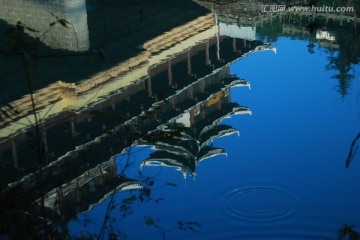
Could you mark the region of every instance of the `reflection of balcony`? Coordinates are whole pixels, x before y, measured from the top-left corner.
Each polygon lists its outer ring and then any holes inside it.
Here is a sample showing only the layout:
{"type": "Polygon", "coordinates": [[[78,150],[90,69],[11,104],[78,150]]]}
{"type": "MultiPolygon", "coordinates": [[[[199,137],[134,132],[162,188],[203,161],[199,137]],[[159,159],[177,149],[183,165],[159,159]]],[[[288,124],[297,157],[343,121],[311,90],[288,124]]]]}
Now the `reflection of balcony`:
{"type": "MultiPolygon", "coordinates": [[[[147,72],[150,67],[156,65],[170,56],[182,51],[196,43],[203,41],[210,37],[215,36],[214,19],[212,14],[208,14],[195,20],[181,26],[177,27],[155,39],[147,42],[144,45],[146,50],[138,55],[120,63],[109,69],[93,75],[88,79],[80,81],[76,83],[67,83],[59,81],[35,92],[34,95],[38,115],[40,119],[45,119],[50,111],[54,115],[65,110],[73,110],[77,111],[81,109],[97,102],[113,92],[129,85],[147,76],[147,72]],[[169,46],[156,50],[162,57],[150,55],[157,49],[157,45],[161,43],[161,39],[166,42],[164,46],[169,46]],[[184,29],[191,29],[192,31],[187,34],[182,34],[180,39],[170,37],[176,35],[184,29]],[[170,47],[188,38],[187,44],[182,44],[182,46],[170,47]],[[205,34],[201,33],[208,29],[210,30],[205,34]]],[[[29,114],[32,110],[30,96],[26,94],[23,98],[7,104],[12,107],[5,106],[1,108],[0,115],[1,118],[0,127],[7,125],[7,128],[0,129],[0,137],[5,137],[27,126],[29,121],[34,122],[33,116],[29,114]],[[17,112],[11,111],[18,108],[17,112]]]]}
{"type": "Polygon", "coordinates": [[[142,187],[139,181],[120,178],[116,176],[116,172],[102,170],[105,171],[100,175],[89,179],[88,181],[81,184],[78,181],[83,179],[80,177],[71,182],[72,185],[67,185],[65,189],[60,186],[60,187],[50,192],[45,195],[45,207],[50,210],[55,211],[65,219],[69,219],[85,211],[90,211],[97,204],[102,202],[112,194],[128,190],[142,189],[142,187]]]}

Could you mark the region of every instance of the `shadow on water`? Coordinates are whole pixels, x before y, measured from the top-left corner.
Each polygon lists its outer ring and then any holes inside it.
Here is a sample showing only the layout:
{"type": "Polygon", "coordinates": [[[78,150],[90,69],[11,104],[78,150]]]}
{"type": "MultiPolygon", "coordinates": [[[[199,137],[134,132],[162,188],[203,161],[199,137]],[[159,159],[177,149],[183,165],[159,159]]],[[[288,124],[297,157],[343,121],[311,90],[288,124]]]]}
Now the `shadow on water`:
{"type": "MultiPolygon", "coordinates": [[[[21,8],[24,4],[13,1],[4,1],[5,7],[0,10],[1,15],[8,25],[14,25],[20,20],[23,24],[37,31],[35,32],[24,29],[25,40],[27,45],[36,43],[36,49],[32,49],[29,55],[34,63],[31,69],[31,75],[35,91],[59,80],[66,83],[76,83],[83,79],[92,78],[96,81],[97,73],[112,69],[119,63],[137,55],[145,50],[142,45],[161,34],[206,14],[206,10],[191,1],[170,1],[156,0],[148,1],[142,0],[140,4],[135,4],[113,7],[103,4],[112,2],[104,1],[89,1],[87,10],[83,11],[67,12],[67,9],[60,4],[57,8],[46,4],[35,11],[29,11],[27,15],[22,15],[21,11],[27,12],[21,8]],[[83,33],[84,42],[87,42],[87,48],[80,51],[67,45],[71,44],[76,46],[79,39],[83,33]],[[61,24],[49,25],[58,19],[67,21],[71,23],[65,27],[61,24]],[[70,26],[78,20],[78,28],[85,31],[78,30],[76,36],[70,26]],[[67,64],[70,57],[72,64],[67,64]],[[77,17],[81,14],[81,22],[77,17]],[[42,42],[37,44],[37,38],[42,42]],[[63,37],[68,44],[64,44],[63,37]],[[36,16],[41,16],[39,21],[36,16]]],[[[28,93],[27,89],[22,86],[23,78],[23,73],[19,71],[19,63],[12,58],[8,58],[3,53],[3,46],[0,46],[0,61],[8,67],[1,73],[1,89],[6,89],[10,93],[2,100],[1,106],[19,98],[23,95],[28,93]],[[6,88],[6,84],[14,87],[6,88]]],[[[0,38],[4,38],[3,33],[9,28],[5,25],[1,30],[0,38]]],[[[34,2],[35,6],[44,4],[34,2]]],[[[118,73],[111,71],[113,75],[118,73]]],[[[76,2],[86,2],[82,0],[76,2]]]]}
{"type": "MultiPolygon", "coordinates": [[[[250,87],[249,82],[230,74],[230,64],[250,53],[266,50],[277,51],[271,44],[264,44],[265,40],[272,41],[284,36],[309,40],[309,53],[314,52],[315,41],[332,54],[328,69],[338,71],[339,93],[346,95],[352,78],[349,73],[353,64],[359,63],[358,26],[343,25],[335,19],[314,19],[307,16],[282,15],[266,16],[259,15],[259,9],[253,9],[235,17],[227,12],[237,10],[229,7],[234,1],[209,1],[199,1],[207,10],[191,1],[142,1],[120,4],[116,1],[88,1],[87,18],[89,49],[79,54],[76,50],[52,49],[48,42],[37,42],[36,37],[28,32],[38,31],[26,22],[14,26],[4,22],[0,22],[4,29],[13,29],[4,44],[13,48],[2,50],[2,63],[9,63],[8,73],[15,72],[14,77],[5,77],[1,84],[5,90],[1,97],[0,131],[1,135],[1,209],[0,238],[19,238],[72,239],[67,231],[68,223],[79,221],[85,230],[94,220],[83,216],[103,206],[102,218],[97,233],[86,232],[78,233],[81,239],[127,239],[126,229],[114,229],[115,225],[134,214],[134,205],[146,202],[160,204],[165,197],[152,198],[153,188],[176,187],[176,183],[166,182],[159,186],[156,179],[145,175],[139,170],[142,166],[153,167],[164,166],[174,168],[185,176],[195,176],[198,165],[205,159],[227,154],[225,150],[212,144],[215,139],[237,133],[237,129],[220,122],[224,119],[237,114],[251,114],[250,108],[231,102],[231,88],[242,86],[250,87]],[[30,94],[36,107],[30,105],[30,98],[22,82],[24,73],[19,72],[16,58],[19,54],[25,58],[32,79],[42,79],[34,82],[34,91],[30,94]],[[151,146],[151,151],[145,159],[131,160],[135,152],[151,146]],[[21,44],[10,45],[17,30],[21,30],[21,44]],[[39,47],[28,50],[26,43],[35,44],[39,47]],[[230,25],[237,28],[235,33],[228,29],[230,25]],[[332,32],[336,32],[336,41],[332,39],[332,32]],[[119,218],[113,217],[114,212],[119,213],[119,218]],[[85,58],[73,60],[74,56],[85,58]],[[35,163],[37,156],[42,159],[35,163]],[[26,229],[19,233],[19,228],[26,229]],[[348,31],[352,27],[356,30],[348,31]]],[[[142,224],[155,228],[163,240],[170,229],[163,227],[155,216],[144,215],[142,224]]],[[[178,220],[171,229],[197,232],[202,225],[197,220],[178,220]]],[[[49,13],[52,17],[48,27],[67,27],[70,22],[58,15],[49,13]]],[[[352,226],[344,226],[339,232],[339,239],[347,237],[351,239],[358,236],[352,226]]],[[[352,142],[346,162],[348,168],[356,153],[359,133],[352,142]]]]}
{"type": "Polygon", "coordinates": [[[338,231],[338,239],[341,240],[347,239],[352,240],[359,240],[360,238],[360,234],[356,231],[354,230],[355,226],[354,225],[348,226],[350,225],[343,225],[338,231]]]}

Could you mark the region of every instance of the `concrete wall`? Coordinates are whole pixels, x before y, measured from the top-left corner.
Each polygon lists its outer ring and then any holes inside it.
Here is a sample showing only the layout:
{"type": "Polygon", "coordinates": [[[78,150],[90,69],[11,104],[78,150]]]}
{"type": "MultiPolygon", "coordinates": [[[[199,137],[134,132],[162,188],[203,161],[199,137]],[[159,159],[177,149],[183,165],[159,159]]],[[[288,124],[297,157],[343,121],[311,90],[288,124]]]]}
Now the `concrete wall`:
{"type": "Polygon", "coordinates": [[[64,49],[74,51],[86,51],[89,47],[89,35],[87,21],[86,0],[0,0],[0,19],[4,20],[9,24],[15,25],[19,21],[40,32],[35,33],[27,31],[28,34],[34,37],[39,37],[41,41],[50,47],[58,49],[64,49]],[[57,20],[52,14],[56,16],[60,19],[65,19],[70,23],[68,27],[65,27],[58,23],[51,27],[49,24],[57,20]]]}

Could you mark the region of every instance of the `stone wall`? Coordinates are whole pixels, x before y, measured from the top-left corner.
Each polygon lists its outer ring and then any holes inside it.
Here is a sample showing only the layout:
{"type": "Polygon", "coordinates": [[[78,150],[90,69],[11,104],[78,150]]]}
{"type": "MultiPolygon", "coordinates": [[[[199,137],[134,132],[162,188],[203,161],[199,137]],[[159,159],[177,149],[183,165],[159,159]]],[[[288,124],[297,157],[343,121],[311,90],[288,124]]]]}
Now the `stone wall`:
{"type": "Polygon", "coordinates": [[[86,0],[0,0],[0,19],[5,20],[8,24],[15,25],[19,21],[20,21],[27,26],[38,31],[37,33],[25,30],[31,37],[39,37],[42,42],[52,48],[60,49],[64,49],[72,51],[87,51],[89,47],[89,35],[87,21],[86,0]],[[67,27],[62,26],[59,22],[50,27],[50,23],[57,21],[59,19],[64,19],[70,23],[67,27]]]}

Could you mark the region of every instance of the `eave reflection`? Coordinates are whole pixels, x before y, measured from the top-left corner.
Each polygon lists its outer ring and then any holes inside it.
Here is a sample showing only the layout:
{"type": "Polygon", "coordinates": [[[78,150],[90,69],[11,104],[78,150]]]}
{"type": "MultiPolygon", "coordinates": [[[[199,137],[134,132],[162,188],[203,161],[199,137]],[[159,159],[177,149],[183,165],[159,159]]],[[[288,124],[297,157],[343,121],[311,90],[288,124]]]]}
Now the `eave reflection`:
{"type": "MultiPolygon", "coordinates": [[[[187,172],[191,175],[195,176],[195,170],[199,163],[203,160],[223,154],[226,154],[224,149],[207,145],[218,138],[239,132],[230,126],[219,123],[222,118],[235,114],[242,113],[248,114],[252,112],[246,107],[241,107],[231,102],[230,93],[230,84],[217,93],[212,94],[209,98],[204,101],[199,103],[187,110],[182,114],[172,119],[168,123],[158,127],[158,129],[148,134],[136,143],[142,145],[148,145],[153,146],[153,149],[158,151],[151,154],[150,157],[142,162],[140,166],[166,166],[175,167],[186,176],[187,172]]],[[[242,86],[248,86],[245,81],[242,86]]]]}

